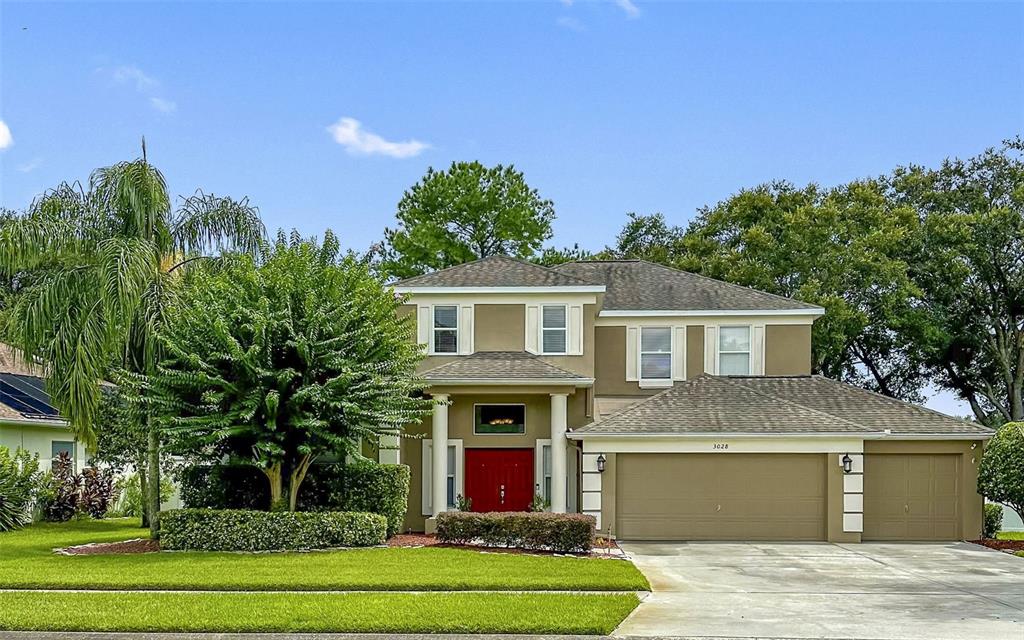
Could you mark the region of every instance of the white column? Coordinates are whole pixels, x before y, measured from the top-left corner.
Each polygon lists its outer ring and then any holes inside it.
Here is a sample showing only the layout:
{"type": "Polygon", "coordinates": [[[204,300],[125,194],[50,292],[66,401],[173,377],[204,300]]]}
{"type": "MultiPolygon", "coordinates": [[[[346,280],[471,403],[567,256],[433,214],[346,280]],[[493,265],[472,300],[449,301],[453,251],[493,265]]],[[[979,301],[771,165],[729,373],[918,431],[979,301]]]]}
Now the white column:
{"type": "Polygon", "coordinates": [[[436,394],[432,396],[434,401],[432,421],[432,472],[431,476],[432,494],[431,499],[432,515],[436,517],[440,513],[447,510],[447,493],[448,445],[448,394],[436,394]]]}
{"type": "Polygon", "coordinates": [[[555,513],[566,513],[567,445],[566,437],[567,425],[567,394],[551,394],[551,417],[550,415],[552,474],[551,501],[551,511],[555,513]]]}

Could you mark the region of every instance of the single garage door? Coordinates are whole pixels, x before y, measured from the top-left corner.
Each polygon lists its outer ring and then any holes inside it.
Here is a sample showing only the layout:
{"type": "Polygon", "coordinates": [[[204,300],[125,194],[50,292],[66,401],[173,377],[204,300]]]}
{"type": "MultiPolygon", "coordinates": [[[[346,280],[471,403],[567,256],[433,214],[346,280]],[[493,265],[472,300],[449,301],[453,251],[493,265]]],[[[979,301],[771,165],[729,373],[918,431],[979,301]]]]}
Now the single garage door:
{"type": "Polygon", "coordinates": [[[648,540],[824,540],[826,535],[826,457],[821,454],[721,454],[618,454],[616,465],[616,535],[623,539],[648,540]]]}
{"type": "Polygon", "coordinates": [[[960,538],[960,455],[898,454],[870,454],[865,456],[864,481],[864,526],[863,539],[880,541],[893,540],[919,541],[936,540],[956,540],[960,538]]]}

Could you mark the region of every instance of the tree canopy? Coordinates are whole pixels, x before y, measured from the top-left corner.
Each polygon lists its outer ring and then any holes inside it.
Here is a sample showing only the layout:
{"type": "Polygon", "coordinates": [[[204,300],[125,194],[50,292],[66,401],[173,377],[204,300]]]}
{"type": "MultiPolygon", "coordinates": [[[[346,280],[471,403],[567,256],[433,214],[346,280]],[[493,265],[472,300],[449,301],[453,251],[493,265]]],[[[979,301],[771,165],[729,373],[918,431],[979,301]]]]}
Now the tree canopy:
{"type": "Polygon", "coordinates": [[[339,257],[338,239],[328,231],[322,244],[283,234],[256,259],[246,256],[226,257],[221,264],[195,269],[178,298],[159,339],[166,355],[152,375],[138,380],[146,397],[155,404],[173,449],[245,456],[267,476],[274,505],[280,507],[287,492],[287,507],[294,511],[299,490],[309,466],[321,455],[360,456],[359,445],[365,439],[377,444],[381,436],[398,436],[405,426],[430,412],[431,402],[417,393],[422,386],[414,372],[422,354],[413,336],[411,324],[396,313],[401,302],[354,256],[339,257]]]}
{"type": "Polygon", "coordinates": [[[475,162],[454,162],[446,171],[429,168],[423,178],[404,193],[397,207],[397,228],[386,228],[379,269],[387,277],[404,278],[498,254],[509,255],[523,259],[531,258],[552,235],[551,226],[555,216],[553,203],[527,184],[522,173],[510,165],[489,167],[475,162]]]}
{"type": "Polygon", "coordinates": [[[998,430],[996,434],[987,444],[979,467],[978,484],[978,491],[991,500],[1008,505],[1020,516],[1024,519],[1024,423],[1008,423],[998,430]]]}

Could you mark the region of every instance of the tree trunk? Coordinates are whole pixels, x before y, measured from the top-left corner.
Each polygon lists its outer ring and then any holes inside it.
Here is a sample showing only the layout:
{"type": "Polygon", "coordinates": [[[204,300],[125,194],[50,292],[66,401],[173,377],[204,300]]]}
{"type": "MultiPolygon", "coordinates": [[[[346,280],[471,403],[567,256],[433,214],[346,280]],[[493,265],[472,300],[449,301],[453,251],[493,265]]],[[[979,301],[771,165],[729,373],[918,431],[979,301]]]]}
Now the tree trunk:
{"type": "Polygon", "coordinates": [[[146,461],[145,450],[139,449],[137,457],[137,466],[136,473],[140,487],[140,496],[141,528],[149,528],[149,499],[147,478],[148,468],[146,461]]]}
{"type": "Polygon", "coordinates": [[[269,467],[263,467],[262,470],[268,479],[270,491],[270,511],[280,510],[283,490],[282,479],[281,462],[278,462],[269,467]]]}
{"type": "Polygon", "coordinates": [[[294,471],[290,474],[289,493],[289,511],[292,512],[296,511],[297,505],[297,496],[301,485],[313,460],[312,456],[306,454],[294,471]]]}
{"type": "Polygon", "coordinates": [[[150,537],[155,540],[159,539],[160,503],[160,442],[158,429],[152,418],[147,418],[148,450],[148,500],[150,512],[149,521],[150,537]]]}

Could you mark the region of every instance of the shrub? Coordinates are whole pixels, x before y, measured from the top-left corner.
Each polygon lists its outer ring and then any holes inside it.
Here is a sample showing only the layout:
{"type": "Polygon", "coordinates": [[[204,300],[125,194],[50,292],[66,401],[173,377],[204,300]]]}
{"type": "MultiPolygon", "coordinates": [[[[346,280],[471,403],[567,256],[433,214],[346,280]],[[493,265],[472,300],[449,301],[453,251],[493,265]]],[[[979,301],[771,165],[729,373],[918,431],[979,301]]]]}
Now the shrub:
{"type": "Polygon", "coordinates": [[[314,466],[310,470],[299,497],[299,508],[303,510],[326,510],[376,513],[384,516],[388,523],[387,533],[389,537],[401,531],[407,509],[410,478],[410,472],[408,466],[380,464],[370,461],[364,461],[346,464],[331,464],[314,466]]]}
{"type": "Polygon", "coordinates": [[[988,503],[984,505],[984,516],[982,537],[986,539],[994,539],[1001,529],[1003,518],[1004,508],[998,504],[988,503]]]}
{"type": "Polygon", "coordinates": [[[53,522],[63,522],[69,520],[78,513],[81,482],[81,476],[74,473],[72,460],[68,452],[61,452],[53,462],[53,471],[47,475],[47,486],[44,491],[42,502],[43,519],[53,522]]]}
{"type": "Polygon", "coordinates": [[[238,510],[182,509],[166,511],[161,517],[161,548],[173,550],[237,551],[263,551],[317,549],[339,547],[362,547],[383,544],[386,538],[387,520],[379,514],[348,512],[325,512],[297,513],[238,510]]]}
{"type": "Polygon", "coordinates": [[[19,528],[32,520],[31,508],[38,492],[42,476],[39,472],[38,456],[31,456],[25,449],[18,448],[13,455],[7,447],[0,447],[0,532],[19,528]]]}
{"type": "Polygon", "coordinates": [[[1024,519],[1024,423],[1019,422],[1007,424],[1000,428],[986,446],[979,466],[978,483],[978,492],[992,501],[1008,505],[1024,519]]]}
{"type": "Polygon", "coordinates": [[[78,501],[80,510],[95,519],[100,519],[105,517],[114,497],[114,482],[112,474],[108,470],[90,467],[83,470],[82,475],[82,484],[78,501]]]}
{"type": "Polygon", "coordinates": [[[179,494],[184,505],[189,508],[264,510],[270,508],[270,495],[266,477],[261,470],[251,465],[224,464],[226,465],[199,465],[185,468],[179,474],[179,494]]]}
{"type": "Polygon", "coordinates": [[[581,514],[562,514],[542,512],[477,513],[457,512],[444,512],[437,517],[437,537],[441,542],[461,544],[477,541],[487,546],[498,546],[562,552],[590,552],[595,534],[595,521],[593,517],[581,514]]]}
{"type": "MultiPolygon", "coordinates": [[[[137,473],[117,477],[114,483],[115,504],[107,513],[108,517],[141,517],[143,504],[140,481],[137,473]]],[[[174,490],[174,485],[164,477],[161,482],[160,499],[162,503],[167,502],[172,497],[174,490]]]]}

